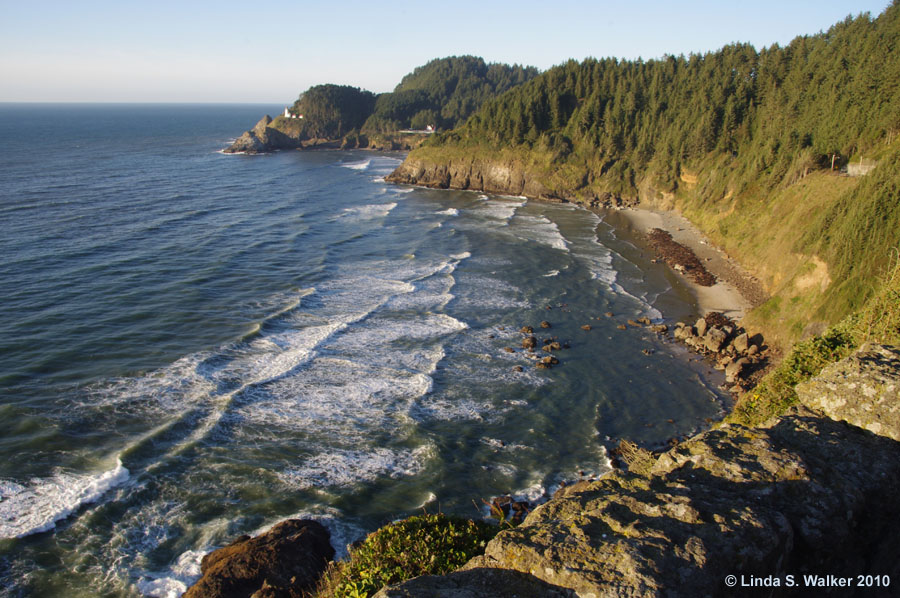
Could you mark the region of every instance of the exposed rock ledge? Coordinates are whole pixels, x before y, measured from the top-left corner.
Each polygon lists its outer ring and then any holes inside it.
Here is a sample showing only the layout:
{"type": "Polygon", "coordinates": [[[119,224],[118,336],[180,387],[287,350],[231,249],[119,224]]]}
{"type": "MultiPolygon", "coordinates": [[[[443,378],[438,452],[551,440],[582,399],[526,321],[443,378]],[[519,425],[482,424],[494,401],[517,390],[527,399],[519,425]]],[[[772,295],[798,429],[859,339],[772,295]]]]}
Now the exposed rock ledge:
{"type": "Polygon", "coordinates": [[[552,198],[550,190],[528,173],[522,164],[515,162],[488,162],[472,159],[460,160],[437,164],[410,156],[391,174],[384,179],[391,182],[424,186],[433,188],[471,190],[502,194],[522,195],[531,197],[552,198]]]}
{"type": "MultiPolygon", "coordinates": [[[[809,594],[802,575],[831,575],[850,578],[854,587],[858,575],[889,575],[894,585],[900,582],[900,500],[900,443],[802,407],[757,429],[728,425],[702,434],[661,455],[647,475],[617,472],[594,482],[582,482],[562,490],[551,501],[533,511],[519,527],[501,533],[488,544],[485,555],[470,562],[463,570],[444,577],[424,577],[381,590],[379,598],[440,596],[463,598],[488,597],[498,577],[494,569],[517,571],[517,596],[548,596],[548,585],[559,595],[593,597],[770,595],[768,584],[781,583],[773,595],[809,594]],[[736,589],[725,584],[728,574],[738,576],[736,589]],[[798,588],[786,588],[786,575],[793,575],[798,588]]],[[[863,353],[834,366],[829,378],[830,392],[841,395],[839,369],[855,369],[854,361],[868,360],[870,379],[897,381],[900,363],[885,356],[876,364],[863,353]]],[[[896,594],[896,588],[839,588],[840,596],[887,596],[896,594]]],[[[859,387],[863,380],[844,375],[849,384],[859,387]]]]}
{"type": "Polygon", "coordinates": [[[811,408],[824,411],[831,417],[842,420],[884,436],[900,441],[900,351],[895,347],[879,345],[868,345],[840,362],[827,366],[816,378],[798,386],[797,391],[801,402],[811,408]]]}
{"type": "Polygon", "coordinates": [[[224,153],[247,153],[252,154],[263,153],[279,149],[290,149],[300,147],[301,143],[299,139],[290,136],[269,125],[274,121],[269,115],[265,115],[251,130],[247,131],[228,148],[224,149],[224,153]]]}
{"type": "Polygon", "coordinates": [[[361,149],[384,150],[410,150],[421,144],[427,136],[415,134],[390,133],[371,135],[351,133],[341,138],[316,138],[307,136],[296,120],[274,119],[266,114],[252,129],[244,133],[223,151],[228,153],[260,154],[279,150],[294,149],[361,149]]]}
{"type": "Polygon", "coordinates": [[[412,154],[392,173],[384,178],[388,182],[417,185],[434,188],[480,191],[487,193],[515,195],[546,200],[560,200],[583,201],[590,205],[622,206],[629,202],[609,193],[602,193],[598,197],[583,188],[582,181],[572,188],[562,189],[551,189],[544,184],[542,175],[531,171],[523,162],[513,159],[482,159],[473,157],[435,162],[412,154]]]}

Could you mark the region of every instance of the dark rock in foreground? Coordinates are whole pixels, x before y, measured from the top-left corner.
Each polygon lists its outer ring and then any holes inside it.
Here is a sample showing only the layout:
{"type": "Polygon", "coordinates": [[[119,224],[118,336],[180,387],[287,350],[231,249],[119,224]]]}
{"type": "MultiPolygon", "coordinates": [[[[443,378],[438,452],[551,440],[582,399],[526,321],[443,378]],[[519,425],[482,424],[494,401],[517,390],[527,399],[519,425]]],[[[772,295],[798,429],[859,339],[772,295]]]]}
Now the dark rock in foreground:
{"type": "Polygon", "coordinates": [[[231,544],[208,554],[201,561],[202,577],[184,594],[184,598],[247,598],[267,586],[261,595],[288,598],[299,598],[314,587],[328,563],[334,556],[334,551],[330,544],[330,533],[316,521],[292,519],[279,523],[268,532],[254,538],[244,535],[231,544]]]}

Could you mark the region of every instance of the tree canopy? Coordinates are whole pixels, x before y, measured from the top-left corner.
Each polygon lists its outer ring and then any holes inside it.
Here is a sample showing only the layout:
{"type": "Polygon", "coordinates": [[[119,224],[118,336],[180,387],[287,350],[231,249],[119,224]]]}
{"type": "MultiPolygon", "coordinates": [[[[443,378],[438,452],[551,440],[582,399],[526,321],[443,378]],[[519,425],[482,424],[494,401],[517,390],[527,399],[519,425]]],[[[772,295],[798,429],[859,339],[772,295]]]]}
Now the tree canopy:
{"type": "Polygon", "coordinates": [[[304,116],[302,124],[306,136],[312,138],[339,138],[360,127],[372,111],[375,103],[375,94],[355,87],[329,84],[312,86],[296,100],[291,109],[292,114],[304,116]]]}
{"type": "Polygon", "coordinates": [[[620,61],[614,58],[571,61],[552,69],[498,97],[489,100],[459,129],[431,141],[435,143],[550,150],[559,161],[576,160],[600,163],[603,174],[616,181],[617,188],[626,194],[636,194],[633,172],[654,170],[662,187],[674,188],[681,165],[715,154],[739,155],[745,181],[761,177],[774,184],[811,166],[829,164],[833,154],[842,162],[900,129],[900,61],[897,44],[900,33],[900,5],[895,1],[877,20],[866,14],[848,18],[821,34],[796,38],[787,47],[774,46],[757,51],[748,44],[733,44],[703,55],[668,56],[655,60],[620,61]]]}
{"type": "Polygon", "coordinates": [[[487,100],[500,94],[535,77],[538,73],[537,68],[494,63],[488,64],[481,58],[470,56],[459,56],[432,60],[404,77],[393,92],[379,95],[375,103],[374,111],[363,127],[363,132],[387,132],[407,128],[422,128],[429,124],[441,128],[450,128],[460,125],[487,100]]]}

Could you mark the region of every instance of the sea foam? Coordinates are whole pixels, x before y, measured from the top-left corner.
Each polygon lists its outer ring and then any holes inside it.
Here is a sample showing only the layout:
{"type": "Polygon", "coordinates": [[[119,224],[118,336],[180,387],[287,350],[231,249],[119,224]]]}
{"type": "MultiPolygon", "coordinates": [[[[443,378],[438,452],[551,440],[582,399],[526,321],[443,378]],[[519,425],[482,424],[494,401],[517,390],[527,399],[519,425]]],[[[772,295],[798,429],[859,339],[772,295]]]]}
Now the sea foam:
{"type": "Polygon", "coordinates": [[[118,459],[115,467],[102,473],[92,474],[81,474],[59,473],[49,478],[31,480],[26,486],[10,481],[0,481],[0,538],[19,538],[53,529],[58,521],[65,519],[84,505],[97,502],[110,490],[125,483],[129,478],[129,472],[118,459]]]}
{"type": "Polygon", "coordinates": [[[360,162],[344,163],[341,164],[342,167],[355,170],[364,170],[368,168],[372,160],[365,160],[360,162]]]}

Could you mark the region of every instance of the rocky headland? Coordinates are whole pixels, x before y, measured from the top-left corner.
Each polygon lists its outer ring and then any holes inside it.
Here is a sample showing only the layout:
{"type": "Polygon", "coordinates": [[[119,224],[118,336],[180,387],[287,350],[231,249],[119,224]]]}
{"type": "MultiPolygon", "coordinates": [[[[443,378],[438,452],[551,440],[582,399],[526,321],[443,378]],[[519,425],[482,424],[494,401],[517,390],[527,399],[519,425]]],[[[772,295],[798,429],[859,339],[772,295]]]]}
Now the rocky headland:
{"type": "Polygon", "coordinates": [[[428,137],[423,134],[400,132],[368,135],[356,133],[351,133],[338,137],[318,137],[309,135],[303,127],[297,125],[296,119],[274,118],[266,114],[253,128],[245,132],[222,152],[233,154],[262,154],[280,150],[337,149],[366,149],[384,151],[407,151],[417,147],[428,137]]]}

